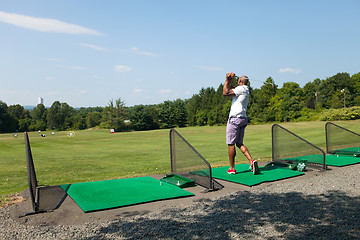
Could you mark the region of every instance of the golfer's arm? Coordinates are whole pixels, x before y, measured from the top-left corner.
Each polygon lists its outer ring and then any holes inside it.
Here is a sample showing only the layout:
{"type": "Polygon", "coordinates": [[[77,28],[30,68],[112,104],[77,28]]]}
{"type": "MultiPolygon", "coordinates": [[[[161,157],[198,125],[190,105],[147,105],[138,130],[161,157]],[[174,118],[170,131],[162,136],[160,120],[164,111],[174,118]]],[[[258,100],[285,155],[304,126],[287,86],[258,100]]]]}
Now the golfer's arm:
{"type": "Polygon", "coordinates": [[[231,85],[231,81],[227,80],[225,80],[225,83],[223,87],[223,96],[234,96],[235,94],[233,90],[233,87],[231,85]]]}

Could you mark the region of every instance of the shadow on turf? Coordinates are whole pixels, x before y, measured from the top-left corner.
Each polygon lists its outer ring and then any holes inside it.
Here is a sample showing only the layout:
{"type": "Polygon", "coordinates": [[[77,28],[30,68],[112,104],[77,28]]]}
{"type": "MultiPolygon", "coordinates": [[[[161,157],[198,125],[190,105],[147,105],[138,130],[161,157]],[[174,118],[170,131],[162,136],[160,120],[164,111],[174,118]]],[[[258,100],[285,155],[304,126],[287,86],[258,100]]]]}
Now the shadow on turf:
{"type": "Polygon", "coordinates": [[[326,194],[316,195],[306,195],[296,192],[279,194],[275,193],[266,193],[256,194],[246,191],[212,203],[210,200],[200,200],[201,210],[194,207],[190,207],[183,209],[171,209],[155,215],[137,217],[132,220],[119,219],[106,227],[98,228],[95,236],[85,239],[108,239],[107,237],[121,236],[127,239],[225,239],[243,238],[290,239],[357,239],[360,235],[360,198],[347,196],[343,191],[330,191],[326,194]]]}

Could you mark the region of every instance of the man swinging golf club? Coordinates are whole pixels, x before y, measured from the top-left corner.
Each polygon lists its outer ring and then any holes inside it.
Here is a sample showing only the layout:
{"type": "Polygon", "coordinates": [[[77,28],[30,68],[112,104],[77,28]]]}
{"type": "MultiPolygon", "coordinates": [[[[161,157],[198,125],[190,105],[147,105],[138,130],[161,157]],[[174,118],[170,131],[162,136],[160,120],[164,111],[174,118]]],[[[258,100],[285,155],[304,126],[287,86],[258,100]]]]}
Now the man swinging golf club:
{"type": "Polygon", "coordinates": [[[226,142],[228,145],[228,152],[230,167],[227,172],[230,174],[236,174],[235,165],[236,148],[235,145],[239,148],[249,161],[251,165],[251,168],[254,174],[259,174],[259,169],[256,160],[253,160],[249,152],[247,147],[243,144],[243,140],[246,127],[248,123],[246,112],[249,99],[249,88],[247,84],[249,80],[247,76],[243,76],[238,78],[237,86],[233,88],[233,83],[236,78],[235,74],[232,72],[226,74],[225,83],[223,89],[223,96],[228,96],[232,97],[232,102],[226,129],[226,142]]]}

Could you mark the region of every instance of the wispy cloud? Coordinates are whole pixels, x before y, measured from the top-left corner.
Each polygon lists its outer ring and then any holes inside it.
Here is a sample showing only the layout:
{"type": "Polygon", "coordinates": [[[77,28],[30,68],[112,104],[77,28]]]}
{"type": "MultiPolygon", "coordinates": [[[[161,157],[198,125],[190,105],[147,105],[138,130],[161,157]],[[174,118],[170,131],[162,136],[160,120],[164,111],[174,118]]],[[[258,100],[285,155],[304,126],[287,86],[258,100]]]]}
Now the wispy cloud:
{"type": "Polygon", "coordinates": [[[141,55],[152,56],[159,56],[159,54],[147,51],[141,51],[136,47],[132,47],[129,49],[117,49],[118,51],[128,53],[132,53],[141,55]]]}
{"type": "Polygon", "coordinates": [[[158,92],[160,92],[160,94],[168,94],[172,93],[172,90],[170,89],[162,89],[158,92]]]}
{"type": "Polygon", "coordinates": [[[300,69],[286,68],[280,68],[279,71],[279,73],[291,73],[298,74],[302,71],[300,69]]]}
{"type": "Polygon", "coordinates": [[[86,68],[82,66],[67,66],[66,68],[72,69],[75,70],[86,70],[86,68]]]}
{"type": "Polygon", "coordinates": [[[85,47],[98,51],[107,51],[107,49],[97,46],[93,44],[80,43],[77,45],[85,47]]]}
{"type": "Polygon", "coordinates": [[[224,69],[220,67],[209,66],[197,65],[199,66],[195,66],[196,68],[212,71],[224,71],[224,69]]]}
{"type": "Polygon", "coordinates": [[[47,76],[49,77],[45,77],[45,80],[50,81],[52,81],[56,79],[53,77],[47,76]]]}
{"type": "Polygon", "coordinates": [[[131,67],[120,65],[115,65],[114,67],[114,71],[117,72],[123,73],[126,72],[130,72],[132,70],[131,67]]]}
{"type": "Polygon", "coordinates": [[[104,34],[95,30],[87,28],[81,26],[60,21],[55,19],[45,18],[40,18],[23,15],[18,14],[14,13],[9,13],[0,11],[0,22],[2,22],[29,29],[44,32],[55,32],[71,34],[79,34],[96,35],[100,36],[104,34]]]}
{"type": "Polygon", "coordinates": [[[58,65],[58,67],[69,69],[78,70],[86,70],[86,68],[82,66],[78,66],[72,65],[74,66],[64,65],[58,65]]]}
{"type": "Polygon", "coordinates": [[[146,92],[146,90],[138,88],[134,88],[132,92],[135,94],[140,94],[146,92]]]}
{"type": "Polygon", "coordinates": [[[99,80],[103,80],[106,78],[103,76],[95,75],[91,76],[95,79],[99,80]]]}

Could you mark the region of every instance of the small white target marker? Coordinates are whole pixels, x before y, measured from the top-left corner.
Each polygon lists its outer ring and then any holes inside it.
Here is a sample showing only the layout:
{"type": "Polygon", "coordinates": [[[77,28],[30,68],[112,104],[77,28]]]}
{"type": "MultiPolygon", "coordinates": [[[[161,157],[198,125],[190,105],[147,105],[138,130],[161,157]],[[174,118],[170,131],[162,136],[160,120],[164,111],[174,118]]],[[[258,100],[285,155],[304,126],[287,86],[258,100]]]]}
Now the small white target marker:
{"type": "Polygon", "coordinates": [[[71,131],[70,130],[67,134],[68,137],[72,137],[75,136],[75,132],[71,131]]]}

